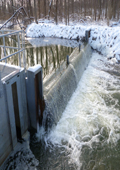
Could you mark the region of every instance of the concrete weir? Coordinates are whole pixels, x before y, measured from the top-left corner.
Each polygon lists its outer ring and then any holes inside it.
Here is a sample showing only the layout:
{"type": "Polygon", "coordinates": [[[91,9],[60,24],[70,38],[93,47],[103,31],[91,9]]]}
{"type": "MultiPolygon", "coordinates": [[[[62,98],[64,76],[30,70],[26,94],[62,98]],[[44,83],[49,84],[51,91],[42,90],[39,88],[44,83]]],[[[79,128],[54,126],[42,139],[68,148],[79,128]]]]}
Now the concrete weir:
{"type": "Polygon", "coordinates": [[[56,124],[59,120],[70,98],[75,90],[80,79],[90,60],[92,51],[90,45],[86,44],[74,50],[70,57],[67,56],[66,62],[63,62],[59,68],[51,74],[49,75],[42,81],[42,69],[41,65],[39,65],[32,67],[27,70],[27,74],[25,74],[25,70],[19,67],[13,66],[6,64],[0,64],[0,73],[4,73],[0,75],[1,80],[0,83],[0,167],[7,157],[15,148],[19,141],[23,140],[25,134],[28,129],[32,127],[37,130],[39,129],[39,125],[43,126],[47,130],[56,124]]]}
{"type": "Polygon", "coordinates": [[[87,44],[88,45],[83,45],[85,46],[81,48],[81,52],[77,47],[70,56],[69,59],[69,63],[67,66],[65,62],[58,71],[48,78],[48,76],[44,82],[44,97],[46,105],[46,107],[43,114],[43,126],[44,126],[46,130],[50,128],[56,124],[59,120],[70,98],[77,87],[77,85],[81,77],[89,62],[91,57],[92,51],[91,47],[87,44]]]}

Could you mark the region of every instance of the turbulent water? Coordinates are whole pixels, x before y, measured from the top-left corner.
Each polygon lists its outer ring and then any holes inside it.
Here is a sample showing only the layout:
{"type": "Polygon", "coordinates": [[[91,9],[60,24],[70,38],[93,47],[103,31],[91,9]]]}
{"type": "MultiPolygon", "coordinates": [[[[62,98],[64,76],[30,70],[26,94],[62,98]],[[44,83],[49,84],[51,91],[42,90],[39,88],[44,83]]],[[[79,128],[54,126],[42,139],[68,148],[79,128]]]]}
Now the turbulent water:
{"type": "Polygon", "coordinates": [[[120,166],[120,115],[119,111],[120,103],[120,83],[119,76],[115,74],[115,68],[105,57],[100,55],[94,52],[91,61],[87,69],[84,73],[81,79],[75,92],[69,102],[60,120],[57,125],[53,128],[49,134],[46,134],[42,128],[38,134],[37,132],[37,139],[32,139],[31,148],[36,157],[39,161],[38,169],[42,169],[61,170],[67,169],[76,170],[118,170],[120,166]]]}
{"type": "Polygon", "coordinates": [[[25,170],[31,169],[32,170],[42,170],[46,169],[53,170],[119,170],[120,164],[120,114],[119,110],[120,106],[120,83],[119,64],[114,64],[106,59],[106,57],[102,56],[95,52],[94,52],[91,59],[90,63],[88,67],[85,71],[80,81],[76,90],[72,96],[66,108],[63,113],[61,118],[55,127],[47,134],[42,127],[39,132],[35,135],[31,136],[31,142],[30,146],[33,153],[38,161],[32,158],[32,164],[29,158],[29,156],[23,153],[19,160],[17,156],[17,162],[12,167],[16,167],[13,169],[19,170],[24,164],[25,170]]]}

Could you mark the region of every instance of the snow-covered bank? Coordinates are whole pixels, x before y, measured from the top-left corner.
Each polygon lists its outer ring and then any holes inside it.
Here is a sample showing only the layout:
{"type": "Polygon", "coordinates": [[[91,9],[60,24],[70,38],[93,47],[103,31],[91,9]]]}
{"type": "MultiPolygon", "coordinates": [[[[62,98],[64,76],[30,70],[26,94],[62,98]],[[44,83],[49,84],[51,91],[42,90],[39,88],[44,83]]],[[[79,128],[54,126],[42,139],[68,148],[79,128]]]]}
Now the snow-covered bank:
{"type": "Polygon", "coordinates": [[[26,31],[27,38],[28,37],[49,37],[53,37],[69,39],[74,39],[79,40],[83,39],[84,36],[85,38],[85,31],[87,30],[91,30],[89,41],[90,44],[92,48],[98,51],[109,58],[115,58],[118,62],[120,59],[120,47],[119,49],[120,43],[120,28],[119,26],[113,27],[103,26],[91,25],[77,25],[73,26],[57,25],[49,23],[42,23],[38,24],[32,23],[33,24],[29,25],[26,31]]]}
{"type": "Polygon", "coordinates": [[[119,49],[120,43],[120,27],[112,27],[114,28],[108,27],[97,27],[95,28],[91,28],[91,35],[89,39],[89,42],[93,49],[97,50],[98,51],[102,54],[108,57],[109,58],[116,58],[119,62],[120,58],[120,47],[119,49]]]}
{"type": "Polygon", "coordinates": [[[81,25],[81,26],[78,25],[74,26],[58,25],[53,24],[49,23],[48,24],[42,23],[38,24],[32,23],[33,24],[29,25],[26,31],[26,33],[27,37],[31,37],[35,38],[40,37],[55,37],[59,38],[72,39],[78,39],[82,38],[85,34],[86,27],[81,25]]]}

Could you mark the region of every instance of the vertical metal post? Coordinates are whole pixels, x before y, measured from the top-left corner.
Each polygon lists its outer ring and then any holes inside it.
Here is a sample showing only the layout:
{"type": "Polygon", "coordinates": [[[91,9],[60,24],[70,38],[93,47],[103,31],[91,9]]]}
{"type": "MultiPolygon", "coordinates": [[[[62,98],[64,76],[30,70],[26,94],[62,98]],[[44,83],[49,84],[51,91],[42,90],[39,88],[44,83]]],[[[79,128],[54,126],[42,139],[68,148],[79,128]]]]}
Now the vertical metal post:
{"type": "Polygon", "coordinates": [[[0,72],[0,99],[2,96],[2,87],[1,74],[1,70],[0,72]]]}
{"type": "Polygon", "coordinates": [[[79,44],[79,53],[81,49],[81,44],[79,44]]]}
{"type": "Polygon", "coordinates": [[[26,65],[25,52],[25,40],[24,31],[22,29],[22,49],[24,49],[22,53],[23,53],[23,61],[25,72],[26,70],[26,65]]]}
{"type": "Polygon", "coordinates": [[[67,65],[69,65],[69,56],[67,54],[67,65]]]}
{"type": "Polygon", "coordinates": [[[92,30],[87,30],[85,33],[85,41],[88,43],[90,36],[90,31],[92,30]]]}
{"type": "MultiPolygon", "coordinates": [[[[19,33],[17,33],[18,45],[18,50],[20,50],[20,42],[19,33]]],[[[19,65],[21,68],[21,57],[19,52],[19,65]]]]}
{"type": "MultiPolygon", "coordinates": [[[[5,37],[3,35],[3,44],[4,48],[3,46],[4,50],[4,57],[6,57],[6,53],[5,42],[5,37]]],[[[7,63],[7,59],[5,59],[5,63],[7,63]]],[[[4,31],[2,31],[2,34],[4,34],[4,31]]]]}

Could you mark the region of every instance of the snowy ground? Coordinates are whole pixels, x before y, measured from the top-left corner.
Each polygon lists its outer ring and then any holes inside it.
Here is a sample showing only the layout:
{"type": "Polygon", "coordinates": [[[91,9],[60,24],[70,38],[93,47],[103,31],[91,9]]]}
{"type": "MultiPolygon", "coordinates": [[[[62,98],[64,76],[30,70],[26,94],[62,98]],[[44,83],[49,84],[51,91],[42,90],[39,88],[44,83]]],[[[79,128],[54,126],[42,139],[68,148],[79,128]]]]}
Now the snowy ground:
{"type": "Polygon", "coordinates": [[[56,25],[52,23],[41,23],[37,24],[33,23],[27,27],[26,33],[27,37],[35,38],[36,37],[53,37],[69,39],[73,40],[77,39],[78,40],[82,40],[85,35],[85,31],[87,30],[91,30],[89,41],[90,44],[92,48],[96,50],[105,56],[109,59],[111,59],[113,62],[120,61],[120,47],[119,49],[120,43],[120,29],[119,22],[114,24],[110,27],[106,26],[88,25],[77,25],[79,24],[72,26],[60,25],[56,25]]]}

